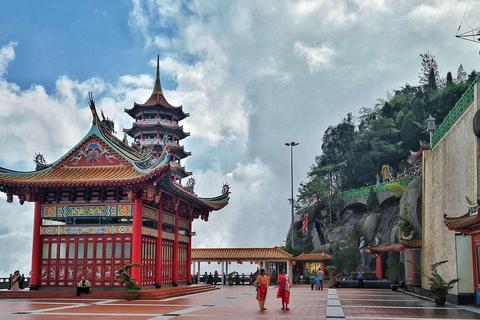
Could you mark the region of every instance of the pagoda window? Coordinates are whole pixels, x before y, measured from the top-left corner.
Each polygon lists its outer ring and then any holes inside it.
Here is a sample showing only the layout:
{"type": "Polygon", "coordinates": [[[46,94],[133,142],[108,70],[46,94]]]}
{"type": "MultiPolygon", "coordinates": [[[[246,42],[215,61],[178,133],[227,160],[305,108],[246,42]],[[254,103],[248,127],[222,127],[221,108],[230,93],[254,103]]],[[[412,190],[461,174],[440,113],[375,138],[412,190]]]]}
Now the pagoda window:
{"type": "Polygon", "coordinates": [[[103,259],[103,243],[101,242],[97,242],[96,247],[96,259],[103,259]]]}
{"type": "Polygon", "coordinates": [[[124,245],[124,259],[128,259],[130,258],[131,244],[130,242],[125,242],[124,245]]]}
{"type": "Polygon", "coordinates": [[[84,217],[74,218],[74,224],[79,225],[83,225],[87,224],[92,225],[96,225],[100,224],[100,218],[97,217],[97,218],[84,217]]]}
{"type": "Polygon", "coordinates": [[[111,259],[112,257],[112,244],[111,242],[107,242],[105,248],[105,259],[111,259]]]}
{"type": "Polygon", "coordinates": [[[42,255],[42,259],[48,259],[49,255],[49,243],[44,243],[43,246],[42,255]]]}
{"type": "Polygon", "coordinates": [[[51,252],[50,259],[57,259],[57,248],[58,244],[56,243],[52,243],[51,246],[51,252]]]}
{"type": "Polygon", "coordinates": [[[170,224],[163,223],[162,226],[162,231],[173,233],[174,231],[174,226],[172,225],[168,225],[170,224]]]}
{"type": "Polygon", "coordinates": [[[66,257],[66,250],[67,244],[62,242],[61,244],[60,242],[60,248],[59,259],[65,259],[66,257]]]}
{"type": "Polygon", "coordinates": [[[43,219],[42,220],[42,225],[53,225],[51,226],[58,225],[65,225],[66,223],[64,218],[45,218],[43,219]]]}
{"type": "Polygon", "coordinates": [[[76,243],[73,242],[69,243],[68,256],[69,259],[74,259],[75,257],[75,244],[76,243]]]}
{"type": "Polygon", "coordinates": [[[84,259],[84,254],[85,246],[83,242],[80,242],[78,245],[77,259],[84,259]]]}
{"type": "Polygon", "coordinates": [[[142,221],[142,226],[145,227],[156,229],[157,229],[157,221],[150,219],[144,218],[142,221]]]}
{"type": "Polygon", "coordinates": [[[88,243],[87,244],[87,257],[85,258],[89,259],[93,259],[93,254],[94,244],[90,242],[88,243]]]}
{"type": "Polygon", "coordinates": [[[121,248],[122,250],[122,244],[120,242],[116,242],[115,245],[115,259],[121,259],[122,257],[122,253],[121,248]]]}
{"type": "Polygon", "coordinates": [[[179,226],[179,235],[182,235],[187,236],[188,234],[188,230],[183,228],[180,228],[179,226]]]}

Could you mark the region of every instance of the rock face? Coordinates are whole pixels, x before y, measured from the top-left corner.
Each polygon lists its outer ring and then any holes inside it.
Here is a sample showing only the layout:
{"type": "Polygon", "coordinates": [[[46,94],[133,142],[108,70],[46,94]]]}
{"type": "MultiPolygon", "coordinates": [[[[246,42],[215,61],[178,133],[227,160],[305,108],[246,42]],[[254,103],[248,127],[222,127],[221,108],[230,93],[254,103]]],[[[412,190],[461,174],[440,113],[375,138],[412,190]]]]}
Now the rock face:
{"type": "Polygon", "coordinates": [[[407,186],[400,200],[399,207],[400,212],[404,213],[403,212],[405,204],[407,205],[408,214],[408,218],[410,222],[413,226],[415,230],[415,238],[420,239],[422,238],[422,177],[417,177],[407,186]]]}
{"type": "Polygon", "coordinates": [[[381,214],[377,213],[373,213],[364,218],[363,221],[362,226],[364,233],[363,232],[365,239],[366,243],[373,243],[375,238],[377,227],[378,222],[381,215],[381,214]]]}

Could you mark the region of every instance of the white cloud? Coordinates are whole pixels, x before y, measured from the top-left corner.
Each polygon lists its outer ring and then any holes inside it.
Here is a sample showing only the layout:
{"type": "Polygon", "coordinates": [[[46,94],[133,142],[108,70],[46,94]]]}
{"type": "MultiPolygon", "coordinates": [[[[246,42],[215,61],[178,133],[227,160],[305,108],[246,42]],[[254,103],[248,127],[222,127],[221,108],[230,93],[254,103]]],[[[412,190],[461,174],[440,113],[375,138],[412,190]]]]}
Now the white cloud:
{"type": "Polygon", "coordinates": [[[9,43],[0,49],[0,76],[3,76],[6,72],[8,64],[15,58],[15,54],[14,47],[18,44],[15,42],[9,42],[9,43]]]}
{"type": "Polygon", "coordinates": [[[152,87],[153,89],[154,78],[150,75],[146,74],[142,74],[140,75],[125,75],[120,77],[119,79],[122,84],[127,85],[131,85],[137,87],[152,87]]]}
{"type": "Polygon", "coordinates": [[[295,42],[294,49],[295,54],[300,57],[304,57],[309,67],[310,73],[318,71],[324,67],[328,67],[330,64],[331,57],[335,54],[334,50],[326,46],[318,47],[310,47],[300,42],[295,42]]]}

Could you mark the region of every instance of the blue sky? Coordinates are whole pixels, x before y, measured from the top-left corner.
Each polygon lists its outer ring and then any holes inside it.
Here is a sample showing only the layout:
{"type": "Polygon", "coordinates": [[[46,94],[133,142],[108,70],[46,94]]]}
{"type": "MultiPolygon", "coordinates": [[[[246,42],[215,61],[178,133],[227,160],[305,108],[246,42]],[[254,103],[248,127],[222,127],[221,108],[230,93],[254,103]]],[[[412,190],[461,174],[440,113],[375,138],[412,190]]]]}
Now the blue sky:
{"type": "MultiPolygon", "coordinates": [[[[193,247],[253,247],[282,245],[290,223],[290,151],[283,143],[293,141],[301,142],[295,149],[295,186],[306,179],[307,170],[321,151],[321,139],[328,126],[338,124],[349,111],[356,115],[361,107],[373,107],[378,100],[406,83],[417,84],[421,66],[419,54],[429,51],[436,56],[442,78],[450,70],[454,76],[461,63],[467,72],[480,69],[477,45],[456,39],[455,35],[468,1],[440,0],[345,0],[331,1],[321,0],[275,1],[223,0],[193,1],[181,0],[81,1],[0,1],[0,166],[25,170],[33,170],[32,158],[37,151],[43,153],[48,162],[56,160],[79,141],[87,132],[91,121],[86,99],[88,91],[92,91],[98,108],[115,121],[117,132],[131,126],[132,119],[122,111],[132,106],[134,101],[144,102],[151,93],[155,74],[154,63],[157,53],[161,56],[162,83],[167,100],[174,105],[181,105],[192,116],[182,122],[191,136],[181,142],[194,154],[183,162],[197,180],[196,193],[206,197],[218,195],[224,182],[231,183],[232,196],[229,206],[213,214],[208,222],[196,221],[193,225],[198,235],[193,242],[193,247]],[[261,233],[253,226],[264,226],[261,233]]],[[[15,269],[28,270],[30,264],[33,209],[31,205],[7,204],[5,195],[0,194],[0,210],[3,224],[0,228],[0,276],[15,269]]],[[[472,1],[467,16],[469,23],[476,25],[480,10],[480,1],[472,1]]]]}

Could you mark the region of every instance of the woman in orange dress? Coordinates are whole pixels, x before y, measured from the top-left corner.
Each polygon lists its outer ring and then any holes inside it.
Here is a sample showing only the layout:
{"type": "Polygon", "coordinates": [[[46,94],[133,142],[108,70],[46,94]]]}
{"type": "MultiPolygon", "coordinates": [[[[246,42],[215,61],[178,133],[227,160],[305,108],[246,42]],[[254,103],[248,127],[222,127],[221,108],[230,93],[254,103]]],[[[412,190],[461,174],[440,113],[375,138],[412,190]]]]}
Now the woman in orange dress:
{"type": "Polygon", "coordinates": [[[288,308],[290,293],[290,287],[291,289],[289,277],[285,274],[285,270],[281,268],[280,274],[277,279],[277,283],[279,286],[277,297],[282,299],[282,310],[291,310],[288,308]]]}
{"type": "Polygon", "coordinates": [[[266,275],[265,276],[265,271],[264,269],[260,269],[260,271],[255,282],[256,292],[257,290],[256,298],[261,311],[268,310],[264,307],[267,294],[268,288],[270,284],[270,277],[266,275]]]}

